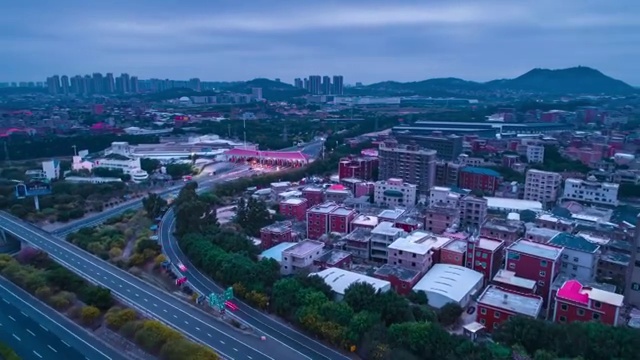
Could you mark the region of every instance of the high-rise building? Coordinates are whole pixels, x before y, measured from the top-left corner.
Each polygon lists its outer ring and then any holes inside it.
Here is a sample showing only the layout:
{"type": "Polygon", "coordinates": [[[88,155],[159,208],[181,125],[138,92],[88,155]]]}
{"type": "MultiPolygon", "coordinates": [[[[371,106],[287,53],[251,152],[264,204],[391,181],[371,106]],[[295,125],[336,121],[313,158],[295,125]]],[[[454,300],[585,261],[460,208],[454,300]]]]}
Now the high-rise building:
{"type": "Polygon", "coordinates": [[[105,93],[109,93],[110,94],[115,92],[115,88],[114,77],[112,73],[107,73],[104,82],[104,89],[105,93]]]}
{"type": "Polygon", "coordinates": [[[74,94],[79,94],[83,92],[81,90],[82,78],[80,75],[76,75],[70,79],[70,92],[74,94]]]}
{"type": "Polygon", "coordinates": [[[571,178],[565,180],[563,195],[564,199],[569,200],[594,204],[599,205],[618,206],[618,196],[619,184],[603,182],[599,182],[595,176],[591,175],[586,180],[571,178]]]}
{"type": "Polygon", "coordinates": [[[424,196],[428,194],[429,190],[435,183],[435,174],[436,154],[436,150],[428,150],[415,145],[400,145],[396,141],[391,140],[380,143],[379,150],[379,178],[384,179],[395,178],[399,178],[410,184],[416,184],[419,195],[424,196]]]}
{"type": "Polygon", "coordinates": [[[294,81],[294,85],[295,87],[300,89],[304,89],[304,85],[302,79],[300,78],[295,78],[294,81]]]}
{"type": "Polygon", "coordinates": [[[125,73],[122,73],[120,77],[122,78],[122,83],[123,93],[128,93],[132,92],[131,89],[131,80],[129,74],[125,73]]]}
{"type": "Polygon", "coordinates": [[[251,88],[252,93],[252,97],[257,100],[262,100],[263,98],[262,92],[262,88],[258,87],[255,87],[251,88]]]}
{"type": "Polygon", "coordinates": [[[84,90],[83,94],[86,95],[93,94],[95,91],[94,84],[90,75],[85,75],[83,79],[84,87],[83,85],[84,90]]]}
{"type": "Polygon", "coordinates": [[[309,91],[312,95],[316,95],[321,94],[321,83],[322,79],[320,75],[312,75],[310,76],[309,77],[309,91]]]}
{"type": "Polygon", "coordinates": [[[559,192],[562,179],[562,176],[558,173],[532,169],[527,171],[526,176],[524,192],[524,200],[540,201],[543,205],[555,203],[559,192]]]}
{"type": "Polygon", "coordinates": [[[53,95],[57,95],[59,93],[60,85],[60,79],[58,75],[54,75],[54,76],[47,78],[47,85],[49,94],[53,95]]]}
{"type": "Polygon", "coordinates": [[[138,77],[136,76],[132,76],[130,80],[130,86],[129,88],[131,93],[137,93],[139,92],[139,88],[138,77]]]}
{"type": "Polygon", "coordinates": [[[69,76],[63,75],[61,78],[61,90],[62,94],[67,95],[69,94],[70,90],[69,76]]]}
{"type": "Polygon", "coordinates": [[[120,76],[115,79],[115,87],[116,91],[118,94],[122,94],[124,93],[124,89],[123,80],[122,76],[120,76]]]}
{"type": "Polygon", "coordinates": [[[190,88],[196,91],[200,91],[201,89],[201,82],[199,78],[193,78],[189,80],[189,88],[190,88]]]}
{"type": "Polygon", "coordinates": [[[310,83],[308,78],[304,78],[303,81],[303,88],[308,91],[310,91],[310,83]]]}
{"type": "Polygon", "coordinates": [[[101,73],[94,73],[92,77],[93,87],[93,93],[98,94],[103,94],[104,92],[104,78],[101,73]]]}
{"type": "Polygon", "coordinates": [[[332,90],[331,78],[328,76],[323,76],[322,83],[322,94],[327,95],[329,95],[333,93],[332,90]]]}
{"type": "Polygon", "coordinates": [[[342,75],[334,75],[333,78],[333,94],[336,95],[342,95],[344,94],[343,77],[342,75]]]}

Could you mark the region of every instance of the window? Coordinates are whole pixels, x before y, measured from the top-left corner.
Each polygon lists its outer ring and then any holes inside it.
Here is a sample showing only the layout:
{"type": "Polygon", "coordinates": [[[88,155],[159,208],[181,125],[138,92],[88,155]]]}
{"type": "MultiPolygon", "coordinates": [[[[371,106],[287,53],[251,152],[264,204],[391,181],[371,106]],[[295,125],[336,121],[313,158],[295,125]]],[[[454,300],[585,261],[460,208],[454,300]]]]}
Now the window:
{"type": "Polygon", "coordinates": [[[493,328],[496,329],[498,328],[499,324],[500,323],[495,322],[497,323],[493,323],[493,328]]]}
{"type": "Polygon", "coordinates": [[[414,252],[412,255],[413,258],[416,258],[417,256],[414,252]]]}
{"type": "Polygon", "coordinates": [[[496,311],[494,313],[494,317],[498,319],[499,319],[501,315],[500,312],[496,311]]]}
{"type": "Polygon", "coordinates": [[[565,323],[566,322],[566,318],[565,316],[561,316],[560,315],[559,320],[561,323],[565,323]]]}
{"type": "Polygon", "coordinates": [[[564,256],[562,257],[564,260],[568,259],[568,255],[564,254],[566,255],[562,255],[564,256]]]}
{"type": "Polygon", "coordinates": [[[485,319],[480,319],[480,323],[483,325],[485,325],[486,322],[485,319]]]}
{"type": "Polygon", "coordinates": [[[545,282],[541,280],[539,281],[538,282],[539,287],[540,286],[544,286],[545,284],[545,282]]]}
{"type": "Polygon", "coordinates": [[[593,313],[592,318],[595,320],[599,320],[600,318],[600,314],[598,313],[593,313]]]}
{"type": "Polygon", "coordinates": [[[566,304],[562,304],[561,307],[562,311],[566,311],[568,310],[568,306],[566,304]]]}
{"type": "Polygon", "coordinates": [[[542,267],[547,267],[548,264],[546,260],[541,260],[540,265],[542,267]]]}
{"type": "Polygon", "coordinates": [[[539,276],[543,277],[546,276],[546,272],[544,271],[540,271],[539,274],[539,276]]]}
{"type": "Polygon", "coordinates": [[[594,304],[595,308],[601,308],[601,304],[602,306],[601,302],[597,301],[596,300],[594,304]]]}
{"type": "Polygon", "coordinates": [[[577,315],[580,316],[584,316],[585,312],[584,309],[577,309],[577,315]]]}
{"type": "Polygon", "coordinates": [[[487,259],[488,255],[485,253],[483,253],[482,256],[483,259],[487,259]]]}
{"type": "Polygon", "coordinates": [[[480,312],[482,315],[486,315],[487,311],[486,308],[482,308],[481,307],[480,312]]]}
{"type": "Polygon", "coordinates": [[[578,257],[574,257],[573,260],[575,262],[579,262],[579,258],[578,257]]]}
{"type": "Polygon", "coordinates": [[[515,269],[516,265],[515,263],[510,263],[509,266],[509,268],[514,269],[515,269]]]}

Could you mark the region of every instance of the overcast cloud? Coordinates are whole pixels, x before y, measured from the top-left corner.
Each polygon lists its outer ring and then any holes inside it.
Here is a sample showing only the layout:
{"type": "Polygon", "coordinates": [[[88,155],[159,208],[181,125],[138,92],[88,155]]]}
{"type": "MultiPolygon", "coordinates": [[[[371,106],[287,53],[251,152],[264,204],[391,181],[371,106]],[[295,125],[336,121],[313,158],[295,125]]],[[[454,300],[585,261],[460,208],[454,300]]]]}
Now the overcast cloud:
{"type": "Polygon", "coordinates": [[[332,1],[250,0],[240,1],[218,0],[136,0],[122,1],[35,0],[31,1],[2,1],[0,16],[0,81],[41,81],[52,74],[71,75],[98,72],[128,73],[143,78],[153,77],[179,79],[198,77],[204,80],[246,80],[258,77],[279,78],[286,82],[312,74],[344,74],[346,83],[392,80],[410,81],[436,77],[456,77],[479,81],[515,77],[535,67],[560,68],[582,65],[593,67],[633,85],[640,85],[640,72],[637,64],[640,57],[640,1],[636,0],[524,0],[520,1],[498,0],[354,0],[332,1]]]}

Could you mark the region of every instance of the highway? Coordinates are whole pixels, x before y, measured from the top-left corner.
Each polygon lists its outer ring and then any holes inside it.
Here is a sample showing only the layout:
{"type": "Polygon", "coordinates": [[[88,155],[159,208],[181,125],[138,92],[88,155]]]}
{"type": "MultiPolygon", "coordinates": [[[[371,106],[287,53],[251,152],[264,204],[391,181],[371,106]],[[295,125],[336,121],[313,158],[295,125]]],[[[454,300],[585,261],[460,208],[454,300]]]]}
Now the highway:
{"type": "MultiPolygon", "coordinates": [[[[245,303],[241,302],[236,299],[234,303],[238,304],[239,310],[232,312],[237,317],[257,330],[269,336],[270,340],[279,342],[286,346],[296,350],[300,353],[295,359],[327,359],[338,360],[351,359],[336,350],[326,346],[291,328],[275,320],[264,313],[251,307],[245,303]]],[[[160,227],[159,238],[166,256],[174,263],[183,263],[187,268],[185,274],[191,287],[202,294],[208,295],[213,292],[220,293],[223,289],[198,270],[189,260],[179,247],[173,232],[175,225],[175,218],[173,209],[169,209],[164,216],[160,227]]]]}
{"type": "Polygon", "coordinates": [[[297,359],[301,357],[297,351],[274,341],[263,341],[255,336],[238,332],[225,323],[221,323],[200,309],[185,303],[176,297],[109,263],[79,248],[36,227],[6,213],[2,212],[0,216],[0,227],[17,238],[25,240],[33,246],[47,252],[52,259],[90,281],[111,290],[114,295],[143,314],[167,324],[193,340],[209,346],[225,358],[233,360],[238,359],[258,360],[271,359],[297,359]]]}
{"type": "Polygon", "coordinates": [[[0,340],[11,347],[23,360],[59,359],[72,360],[123,360],[128,359],[117,350],[109,346],[75,323],[56,311],[41,302],[28,293],[4,278],[0,278],[0,340]]]}

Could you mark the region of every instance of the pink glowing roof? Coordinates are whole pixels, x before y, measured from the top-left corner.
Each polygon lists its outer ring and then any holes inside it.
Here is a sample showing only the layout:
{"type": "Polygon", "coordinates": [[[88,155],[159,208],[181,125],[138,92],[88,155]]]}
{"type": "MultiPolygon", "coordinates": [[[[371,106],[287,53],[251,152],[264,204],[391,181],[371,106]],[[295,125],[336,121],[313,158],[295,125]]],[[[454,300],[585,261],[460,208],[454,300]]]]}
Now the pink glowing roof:
{"type": "Polygon", "coordinates": [[[346,190],[346,187],[342,185],[338,184],[335,184],[329,187],[330,190],[346,190]]]}
{"type": "Polygon", "coordinates": [[[304,154],[298,151],[291,152],[285,151],[263,151],[243,149],[239,149],[231,149],[225,152],[225,155],[232,156],[238,156],[251,157],[260,158],[258,157],[292,160],[307,160],[304,154]]]}
{"type": "Polygon", "coordinates": [[[557,292],[557,297],[580,303],[587,305],[589,302],[589,297],[588,293],[583,292],[583,287],[581,283],[576,280],[567,280],[563,285],[557,292]]]}

